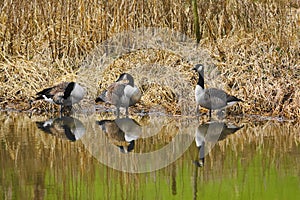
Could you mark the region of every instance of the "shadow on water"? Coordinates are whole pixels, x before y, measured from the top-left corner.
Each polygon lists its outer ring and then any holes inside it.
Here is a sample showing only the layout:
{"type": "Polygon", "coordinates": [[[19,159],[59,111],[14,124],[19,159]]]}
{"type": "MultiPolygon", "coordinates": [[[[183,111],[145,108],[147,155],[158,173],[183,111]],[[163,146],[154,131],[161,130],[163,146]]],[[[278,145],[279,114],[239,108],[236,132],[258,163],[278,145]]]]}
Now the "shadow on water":
{"type": "Polygon", "coordinates": [[[55,118],[50,119],[46,116],[28,116],[23,114],[9,113],[0,113],[0,140],[1,144],[0,157],[1,168],[0,179],[0,196],[4,199],[141,199],[220,199],[290,199],[300,195],[299,189],[300,181],[300,146],[299,124],[294,122],[260,121],[250,121],[246,119],[233,119],[229,122],[200,122],[194,118],[158,116],[148,116],[116,119],[109,116],[78,116],[55,118]],[[132,173],[124,172],[127,166],[133,166],[130,170],[145,170],[137,166],[143,164],[138,156],[160,151],[165,150],[153,158],[149,157],[150,163],[145,160],[141,160],[147,164],[145,169],[151,169],[151,165],[159,168],[145,173],[132,173]],[[110,161],[123,166],[124,171],[115,170],[101,161],[110,161]],[[173,161],[161,168],[153,162],[162,163],[166,161],[173,161]]]}
{"type": "Polygon", "coordinates": [[[213,121],[211,122],[203,123],[198,126],[196,130],[195,139],[195,141],[196,145],[199,150],[199,155],[198,160],[193,161],[198,167],[202,167],[204,164],[205,155],[209,152],[216,142],[223,140],[228,136],[232,134],[241,129],[244,125],[240,126],[232,125],[234,124],[230,124],[223,122],[213,121]],[[210,148],[206,148],[208,144],[210,144],[210,148]]]}
{"type": "Polygon", "coordinates": [[[101,127],[101,129],[106,135],[109,139],[111,143],[119,147],[121,152],[126,153],[130,152],[134,149],[135,141],[139,138],[142,133],[141,127],[140,126],[136,121],[136,120],[129,118],[116,118],[118,119],[110,120],[103,120],[95,122],[101,127]]]}
{"type": "Polygon", "coordinates": [[[44,121],[37,121],[36,124],[38,128],[48,134],[50,134],[59,138],[66,139],[71,141],[75,141],[79,139],[83,136],[85,132],[85,128],[81,121],[75,118],[67,116],[63,116],[65,117],[62,117],[51,119],[44,121]]]}

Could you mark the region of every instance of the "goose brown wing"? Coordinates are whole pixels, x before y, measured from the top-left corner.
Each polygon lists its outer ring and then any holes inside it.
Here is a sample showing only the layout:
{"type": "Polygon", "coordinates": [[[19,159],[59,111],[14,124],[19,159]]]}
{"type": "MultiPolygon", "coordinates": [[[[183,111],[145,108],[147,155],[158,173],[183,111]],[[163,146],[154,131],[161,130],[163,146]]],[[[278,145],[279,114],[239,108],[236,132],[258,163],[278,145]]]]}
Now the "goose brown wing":
{"type": "Polygon", "coordinates": [[[107,90],[103,90],[105,91],[101,91],[103,92],[97,97],[95,101],[96,103],[99,102],[108,102],[108,101],[106,96],[107,90]]]}
{"type": "Polygon", "coordinates": [[[242,102],[244,101],[234,96],[230,95],[228,95],[227,98],[227,102],[236,102],[240,101],[242,102]]]}
{"type": "Polygon", "coordinates": [[[224,101],[225,103],[237,101],[244,101],[234,96],[228,94],[224,91],[219,89],[213,88],[211,88],[207,90],[207,91],[212,99],[217,102],[224,101]]]}
{"type": "Polygon", "coordinates": [[[121,98],[124,94],[124,89],[126,85],[126,84],[120,82],[116,82],[112,84],[108,87],[106,94],[106,98],[108,102],[112,104],[116,104],[120,103],[121,98]]]}
{"type": "Polygon", "coordinates": [[[218,109],[226,106],[227,99],[228,95],[225,91],[219,89],[213,88],[209,88],[211,89],[207,89],[205,93],[205,97],[208,102],[210,102],[212,110],[213,109],[218,109]]]}
{"type": "Polygon", "coordinates": [[[51,94],[55,94],[61,92],[63,92],[64,94],[66,87],[67,89],[67,87],[69,83],[70,82],[63,82],[53,87],[51,91],[51,94]]]}
{"type": "Polygon", "coordinates": [[[43,95],[44,96],[46,96],[48,98],[53,98],[53,95],[50,93],[52,89],[52,86],[51,88],[47,88],[35,94],[38,96],[34,99],[39,100],[44,99],[43,95]]]}
{"type": "Polygon", "coordinates": [[[64,93],[65,89],[68,85],[68,82],[63,82],[59,84],[52,87],[47,88],[41,91],[36,94],[38,97],[37,96],[36,100],[40,99],[44,99],[43,96],[44,95],[48,98],[52,98],[59,93],[64,93]]]}
{"type": "Polygon", "coordinates": [[[69,84],[68,82],[63,82],[53,87],[51,91],[50,92],[52,96],[53,94],[52,98],[55,103],[60,105],[64,104],[64,101],[65,91],[69,84]]]}

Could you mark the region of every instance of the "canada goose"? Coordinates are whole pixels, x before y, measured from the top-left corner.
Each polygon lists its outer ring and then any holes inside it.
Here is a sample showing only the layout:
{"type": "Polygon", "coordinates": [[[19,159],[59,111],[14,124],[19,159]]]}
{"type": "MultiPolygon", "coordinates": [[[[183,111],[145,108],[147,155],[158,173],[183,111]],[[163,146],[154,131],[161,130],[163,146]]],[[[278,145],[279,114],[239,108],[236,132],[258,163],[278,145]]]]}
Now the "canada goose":
{"type": "Polygon", "coordinates": [[[227,94],[225,91],[215,88],[204,89],[204,67],[202,64],[198,64],[192,69],[198,72],[199,76],[198,82],[195,89],[196,108],[196,112],[198,115],[199,111],[199,106],[201,106],[207,109],[209,109],[209,115],[211,118],[211,114],[212,110],[216,110],[225,108],[234,104],[240,101],[243,102],[242,100],[234,96],[227,94]]]}
{"type": "Polygon", "coordinates": [[[69,117],[62,117],[60,118],[50,119],[46,121],[36,122],[38,128],[45,132],[46,133],[50,134],[62,139],[66,139],[71,141],[75,141],[79,139],[83,136],[85,132],[85,128],[81,121],[75,118],[69,117]]]}
{"type": "Polygon", "coordinates": [[[60,105],[61,106],[60,111],[62,114],[62,106],[72,107],[72,105],[77,103],[84,98],[85,92],[84,88],[79,85],[78,83],[72,82],[63,82],[59,84],[52,87],[47,88],[41,91],[36,94],[37,96],[35,100],[43,100],[60,105]]]}
{"type": "Polygon", "coordinates": [[[126,109],[126,115],[128,115],[128,107],[133,105],[138,102],[141,98],[141,93],[138,87],[134,85],[134,81],[133,77],[129,74],[128,73],[125,73],[121,74],[116,82],[112,84],[96,98],[95,102],[100,102],[100,101],[109,103],[116,106],[117,110],[117,116],[119,116],[120,111],[120,107],[125,107],[126,109]]]}
{"type": "Polygon", "coordinates": [[[224,140],[227,136],[234,133],[244,127],[242,126],[237,126],[232,124],[228,124],[221,122],[210,122],[202,124],[201,124],[197,127],[195,135],[195,141],[196,145],[199,150],[199,159],[196,161],[194,161],[197,166],[200,167],[204,165],[205,149],[205,145],[207,142],[214,143],[218,141],[224,140]]]}
{"type": "Polygon", "coordinates": [[[114,120],[105,120],[97,121],[97,124],[101,127],[103,132],[106,134],[109,139],[110,142],[115,145],[119,147],[121,152],[126,153],[131,152],[134,148],[136,138],[137,139],[138,139],[142,131],[139,124],[133,119],[129,118],[118,118],[114,120]]]}

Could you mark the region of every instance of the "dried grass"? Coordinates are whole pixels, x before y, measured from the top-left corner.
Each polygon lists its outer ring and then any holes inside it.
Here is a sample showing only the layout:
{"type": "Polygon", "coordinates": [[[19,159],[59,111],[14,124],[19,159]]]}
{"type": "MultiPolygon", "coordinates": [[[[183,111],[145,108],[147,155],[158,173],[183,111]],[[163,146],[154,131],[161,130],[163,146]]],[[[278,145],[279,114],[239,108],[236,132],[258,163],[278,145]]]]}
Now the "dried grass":
{"type": "MultiPolygon", "coordinates": [[[[143,27],[169,28],[194,38],[194,31],[192,7],[189,1],[180,1],[170,0],[162,2],[152,1],[73,1],[39,0],[31,2],[3,0],[0,4],[0,88],[0,105],[2,109],[11,109],[26,110],[30,99],[38,90],[64,80],[81,80],[77,73],[83,73],[81,68],[79,72],[79,66],[85,66],[84,62],[93,52],[95,47],[122,32],[143,27]]],[[[208,62],[211,66],[216,65],[221,73],[225,90],[247,101],[238,107],[233,107],[230,111],[237,114],[242,113],[278,116],[282,116],[292,119],[300,119],[299,69],[300,61],[299,56],[300,18],[299,1],[295,0],[291,1],[285,0],[235,1],[216,0],[216,1],[199,1],[198,6],[201,41],[199,47],[209,53],[212,60],[208,62]]],[[[99,71],[104,73],[103,77],[92,80],[100,84],[101,88],[94,88],[90,94],[90,98],[115,80],[118,75],[125,70],[140,73],[139,69],[146,70],[151,65],[180,72],[189,85],[195,85],[195,75],[187,71],[193,64],[185,54],[180,54],[175,50],[155,49],[151,49],[128,52],[122,57],[115,57],[114,64],[107,68],[103,68],[99,71]]],[[[173,114],[179,114],[185,112],[173,86],[167,86],[159,81],[142,82],[142,78],[135,76],[144,94],[142,101],[140,106],[149,109],[158,104],[173,114]]],[[[36,108],[50,109],[49,104],[35,103],[36,108]]],[[[179,44],[176,48],[181,48],[179,44]]]]}

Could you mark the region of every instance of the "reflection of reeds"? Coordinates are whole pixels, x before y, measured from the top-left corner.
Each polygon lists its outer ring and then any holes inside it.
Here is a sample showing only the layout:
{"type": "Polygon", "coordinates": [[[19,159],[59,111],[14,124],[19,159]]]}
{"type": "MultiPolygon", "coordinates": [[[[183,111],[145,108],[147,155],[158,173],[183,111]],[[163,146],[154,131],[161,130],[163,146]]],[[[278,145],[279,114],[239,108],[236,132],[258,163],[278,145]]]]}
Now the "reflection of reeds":
{"type": "Polygon", "coordinates": [[[254,162],[258,164],[257,168],[261,167],[265,173],[272,165],[278,170],[282,170],[285,168],[291,169],[291,166],[295,166],[295,172],[300,171],[297,164],[300,160],[294,154],[297,153],[300,140],[300,128],[298,124],[288,123],[281,123],[272,121],[266,122],[250,123],[233,135],[228,136],[225,140],[219,141],[209,154],[206,156],[205,171],[206,169],[205,178],[207,180],[218,177],[222,177],[224,173],[229,176],[238,177],[238,173],[239,165],[241,165],[244,170],[248,169],[254,162]]]}
{"type": "MultiPolygon", "coordinates": [[[[44,85],[49,86],[64,80],[71,81],[76,79],[76,73],[83,60],[97,45],[118,33],[141,27],[167,27],[183,33],[194,38],[194,25],[192,5],[187,1],[180,1],[170,0],[162,2],[156,1],[85,1],[49,1],[41,0],[26,2],[5,0],[1,3],[0,26],[1,24],[0,39],[1,54],[0,61],[1,107],[23,109],[28,107],[27,100],[44,85]]],[[[297,88],[299,84],[299,1],[275,1],[271,0],[261,1],[219,1],[198,1],[198,10],[201,40],[200,47],[207,50],[224,77],[225,89],[247,101],[242,107],[242,112],[262,113],[270,115],[282,115],[292,119],[300,116],[299,103],[300,94],[297,88]]],[[[168,111],[179,114],[176,100],[172,96],[170,92],[161,92],[162,103],[168,111]]],[[[160,65],[160,61],[168,58],[157,54],[157,57],[146,56],[145,60],[160,65]]],[[[148,103],[156,103],[157,99],[152,102],[147,94],[143,102],[148,103]]],[[[125,63],[126,70],[135,57],[131,53],[132,59],[125,63]]],[[[170,67],[179,59],[175,58],[172,62],[164,63],[170,67]]],[[[120,72],[125,69],[116,67],[116,71],[120,72]]],[[[122,46],[118,42],[114,41],[117,46],[122,46]]],[[[151,50],[143,55],[151,54],[151,50]]],[[[180,66],[186,64],[178,62],[180,66]]],[[[103,87],[108,83],[103,82],[103,87]]],[[[158,87],[153,87],[154,92],[158,87]]],[[[233,107],[232,111],[238,112],[233,107]]]]}
{"type": "MultiPolygon", "coordinates": [[[[92,157],[88,154],[83,145],[79,142],[74,143],[46,134],[38,129],[34,121],[36,117],[29,118],[27,115],[19,115],[12,113],[13,114],[1,115],[0,122],[0,140],[2,144],[5,144],[5,148],[1,150],[1,167],[3,170],[1,183],[5,180],[14,182],[12,189],[15,195],[19,195],[21,198],[32,199],[33,191],[31,187],[35,185],[34,194],[37,199],[42,198],[40,195],[45,195],[45,183],[57,187],[62,187],[63,191],[69,191],[63,194],[71,198],[73,194],[79,187],[77,180],[82,178],[82,174],[88,171],[90,172],[84,176],[86,181],[94,179],[94,165],[88,164],[92,162],[92,157]],[[73,185],[68,184],[71,178],[73,185]]],[[[49,188],[47,193],[51,193],[51,188],[49,188]]],[[[36,119],[41,120],[41,116],[36,119]]]]}
{"type": "MultiPolygon", "coordinates": [[[[95,121],[87,118],[80,118],[87,130],[86,135],[80,140],[73,143],[46,134],[37,128],[34,121],[45,120],[47,116],[35,116],[17,115],[12,113],[0,116],[0,140],[2,145],[0,161],[2,171],[1,180],[2,186],[0,192],[12,190],[13,194],[30,200],[34,194],[36,198],[46,195],[50,196],[70,198],[79,197],[92,199],[97,195],[105,199],[114,199],[121,196],[125,199],[141,198],[149,194],[149,187],[157,196],[166,195],[167,191],[171,194],[180,194],[191,190],[191,177],[195,168],[192,162],[198,150],[193,143],[185,154],[169,166],[154,172],[142,174],[134,174],[119,172],[99,163],[91,154],[85,142],[89,139],[90,145],[98,149],[106,137],[96,127],[95,121]],[[15,185],[23,185],[17,190],[15,185]]],[[[243,173],[247,173],[250,167],[262,169],[262,175],[267,175],[269,167],[275,167],[278,172],[289,173],[295,173],[291,171],[285,169],[299,171],[298,158],[300,138],[298,124],[273,122],[253,122],[242,121],[246,125],[237,132],[218,142],[211,152],[207,155],[204,167],[199,172],[194,173],[197,184],[194,189],[198,188],[198,195],[207,182],[223,179],[230,177],[247,179],[243,173]]],[[[172,138],[184,131],[194,135],[195,131],[190,125],[186,130],[182,128],[180,119],[167,119],[161,118],[163,126],[157,130],[157,135],[147,138],[137,140],[135,153],[152,151],[158,149],[171,142],[172,138]]],[[[145,125],[152,124],[148,117],[135,119],[145,125]]],[[[102,154],[109,159],[110,155],[102,154]]],[[[168,156],[173,156],[171,151],[168,156]]],[[[134,166],[138,163],[130,163],[134,166]]],[[[176,148],[182,144],[177,144],[176,148]]],[[[119,164],[124,164],[121,160],[119,164]]]]}

